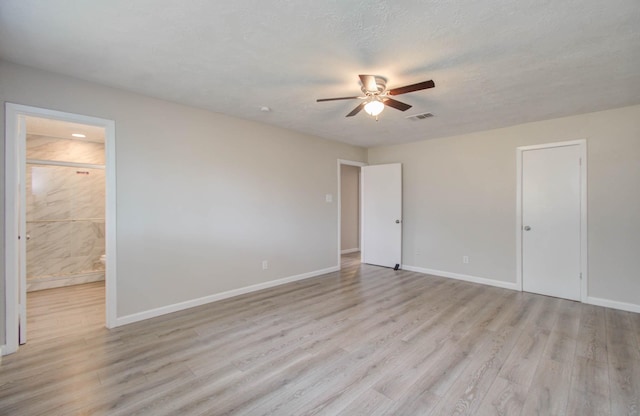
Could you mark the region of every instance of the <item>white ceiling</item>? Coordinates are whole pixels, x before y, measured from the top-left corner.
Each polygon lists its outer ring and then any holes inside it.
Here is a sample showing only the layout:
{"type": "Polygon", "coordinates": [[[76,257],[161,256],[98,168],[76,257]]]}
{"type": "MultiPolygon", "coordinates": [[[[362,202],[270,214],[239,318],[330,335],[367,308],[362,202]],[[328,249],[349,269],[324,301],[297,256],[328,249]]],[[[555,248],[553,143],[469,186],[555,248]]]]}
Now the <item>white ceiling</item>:
{"type": "Polygon", "coordinates": [[[239,0],[231,1],[121,0],[99,1],[52,0],[1,0],[0,5],[0,57],[7,60],[214,111],[367,147],[428,139],[640,103],[640,0],[402,0],[239,0]],[[394,97],[414,106],[405,113],[387,107],[377,123],[363,112],[352,118],[343,117],[358,104],[358,100],[315,103],[316,98],[359,95],[358,73],[387,76],[389,88],[434,79],[436,88],[394,97]],[[420,121],[407,121],[406,116],[429,111],[436,116],[420,121]],[[259,111],[262,105],[273,109],[269,113],[259,111]]]}
{"type": "Polygon", "coordinates": [[[27,134],[42,135],[52,137],[74,140],[89,141],[91,142],[104,143],[105,132],[103,127],[75,123],[36,117],[26,117],[26,130],[27,134]],[[81,138],[71,136],[74,134],[83,134],[87,137],[81,138]]]}

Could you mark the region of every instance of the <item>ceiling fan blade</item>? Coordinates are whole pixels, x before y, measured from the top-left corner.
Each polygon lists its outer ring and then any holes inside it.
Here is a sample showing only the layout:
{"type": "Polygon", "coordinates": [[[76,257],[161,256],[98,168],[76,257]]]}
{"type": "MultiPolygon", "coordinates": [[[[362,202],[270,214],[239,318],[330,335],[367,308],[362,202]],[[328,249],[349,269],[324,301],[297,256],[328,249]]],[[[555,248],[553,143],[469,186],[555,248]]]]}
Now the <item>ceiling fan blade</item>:
{"type": "Polygon", "coordinates": [[[427,89],[435,87],[433,80],[428,80],[430,81],[426,81],[402,87],[392,89],[388,91],[388,95],[398,95],[416,91],[421,90],[427,89]]]}
{"type": "Polygon", "coordinates": [[[378,91],[377,82],[376,84],[375,76],[373,75],[359,75],[360,79],[365,90],[373,92],[378,91]]]}
{"type": "Polygon", "coordinates": [[[401,111],[405,111],[412,107],[412,106],[402,102],[387,97],[383,99],[383,103],[388,106],[397,109],[401,111]]]}
{"type": "Polygon", "coordinates": [[[356,99],[361,97],[355,96],[352,97],[344,97],[332,98],[318,99],[315,101],[319,102],[332,101],[339,100],[343,100],[356,99]]]}
{"type": "Polygon", "coordinates": [[[346,117],[350,117],[354,116],[360,112],[364,107],[366,103],[364,102],[363,102],[360,104],[353,110],[348,114],[347,113],[346,117]]]}

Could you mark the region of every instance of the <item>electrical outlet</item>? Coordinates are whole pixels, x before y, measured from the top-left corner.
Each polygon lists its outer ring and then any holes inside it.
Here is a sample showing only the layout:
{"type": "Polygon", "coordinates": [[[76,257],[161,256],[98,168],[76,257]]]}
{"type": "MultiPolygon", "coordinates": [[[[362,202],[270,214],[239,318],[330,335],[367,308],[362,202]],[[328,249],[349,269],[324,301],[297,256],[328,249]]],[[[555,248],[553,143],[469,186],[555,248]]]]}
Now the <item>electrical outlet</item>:
{"type": "Polygon", "coordinates": [[[269,266],[268,264],[268,260],[263,260],[262,263],[262,268],[263,270],[267,270],[269,266]]]}
{"type": "Polygon", "coordinates": [[[469,256],[464,256],[462,257],[462,261],[464,264],[468,264],[469,262],[469,256]]]}

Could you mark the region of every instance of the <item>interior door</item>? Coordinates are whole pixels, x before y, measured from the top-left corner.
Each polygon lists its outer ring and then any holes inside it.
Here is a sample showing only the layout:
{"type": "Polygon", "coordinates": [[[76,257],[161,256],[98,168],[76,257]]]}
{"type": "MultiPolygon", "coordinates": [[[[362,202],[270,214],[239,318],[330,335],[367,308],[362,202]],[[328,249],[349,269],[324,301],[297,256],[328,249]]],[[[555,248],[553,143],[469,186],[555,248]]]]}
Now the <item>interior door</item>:
{"type": "Polygon", "coordinates": [[[543,148],[522,151],[522,271],[524,291],[575,300],[580,300],[580,269],[581,258],[580,245],[581,207],[580,148],[578,145],[543,148]]]}
{"type": "Polygon", "coordinates": [[[362,262],[387,267],[399,267],[401,263],[402,251],[402,176],[401,163],[380,165],[364,166],[361,171],[362,207],[362,262]]]}

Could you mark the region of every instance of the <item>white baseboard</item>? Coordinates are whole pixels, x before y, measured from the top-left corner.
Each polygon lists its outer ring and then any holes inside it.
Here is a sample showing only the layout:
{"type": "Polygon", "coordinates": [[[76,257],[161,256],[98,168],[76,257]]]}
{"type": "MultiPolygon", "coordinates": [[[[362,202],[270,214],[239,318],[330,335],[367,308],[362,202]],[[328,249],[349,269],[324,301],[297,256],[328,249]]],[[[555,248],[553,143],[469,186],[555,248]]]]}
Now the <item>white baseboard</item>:
{"type": "Polygon", "coordinates": [[[640,313],[640,305],[616,301],[605,299],[587,296],[586,303],[598,306],[600,306],[631,312],[640,313]]]}
{"type": "Polygon", "coordinates": [[[105,272],[103,269],[102,271],[90,272],[66,276],[56,276],[28,279],[27,282],[27,292],[30,292],[49,289],[101,281],[105,281],[105,272]]]}
{"type": "Polygon", "coordinates": [[[341,250],[341,254],[348,254],[356,252],[358,252],[361,250],[358,248],[353,248],[349,249],[341,250]]]}
{"type": "Polygon", "coordinates": [[[513,290],[519,290],[515,282],[507,282],[491,279],[469,275],[455,273],[438,270],[424,268],[406,265],[402,265],[403,270],[411,271],[426,274],[442,277],[452,278],[453,279],[476,283],[492,286],[513,290]]]}
{"type": "Polygon", "coordinates": [[[0,357],[11,354],[17,352],[18,348],[9,348],[6,344],[4,345],[0,345],[0,357]]]}
{"type": "Polygon", "coordinates": [[[341,270],[338,266],[328,268],[319,270],[275,280],[211,295],[162,307],[157,308],[120,317],[116,319],[115,326],[116,327],[144,320],[198,306],[245,294],[277,286],[326,274],[341,270]]]}
{"type": "MultiPolygon", "coordinates": [[[[493,286],[513,290],[520,291],[516,284],[517,283],[506,282],[474,276],[455,273],[406,265],[402,265],[402,269],[404,270],[444,277],[465,281],[493,286]]],[[[640,305],[636,304],[622,302],[588,296],[585,303],[615,309],[636,313],[640,313],[640,305]]]]}

